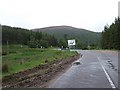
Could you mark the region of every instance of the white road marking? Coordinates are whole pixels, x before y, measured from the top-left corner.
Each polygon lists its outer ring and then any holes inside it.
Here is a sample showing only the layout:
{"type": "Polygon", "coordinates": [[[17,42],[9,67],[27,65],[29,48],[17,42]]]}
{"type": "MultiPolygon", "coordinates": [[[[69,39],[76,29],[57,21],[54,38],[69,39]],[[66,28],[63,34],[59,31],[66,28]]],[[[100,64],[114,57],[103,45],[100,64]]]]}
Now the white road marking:
{"type": "Polygon", "coordinates": [[[101,62],[99,56],[98,59],[104,71],[109,82],[112,88],[116,88],[112,80],[107,72],[101,62]]]}

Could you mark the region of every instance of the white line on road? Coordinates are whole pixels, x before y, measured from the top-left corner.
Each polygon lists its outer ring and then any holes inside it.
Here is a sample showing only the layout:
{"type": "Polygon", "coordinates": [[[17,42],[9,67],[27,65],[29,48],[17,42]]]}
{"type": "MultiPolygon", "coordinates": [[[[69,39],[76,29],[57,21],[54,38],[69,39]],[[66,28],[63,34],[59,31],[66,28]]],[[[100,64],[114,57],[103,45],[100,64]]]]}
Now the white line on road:
{"type": "Polygon", "coordinates": [[[101,62],[99,56],[98,59],[104,71],[109,82],[112,88],[116,88],[112,80],[105,69],[101,62]]]}

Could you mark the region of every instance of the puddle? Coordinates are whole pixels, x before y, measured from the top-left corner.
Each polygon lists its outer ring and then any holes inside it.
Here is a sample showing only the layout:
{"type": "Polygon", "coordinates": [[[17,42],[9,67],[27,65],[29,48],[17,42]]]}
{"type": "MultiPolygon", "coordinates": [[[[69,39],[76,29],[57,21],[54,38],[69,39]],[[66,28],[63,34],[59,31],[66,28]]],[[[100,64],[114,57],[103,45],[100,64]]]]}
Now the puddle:
{"type": "Polygon", "coordinates": [[[116,71],[118,71],[118,69],[113,69],[116,71]]]}
{"type": "Polygon", "coordinates": [[[80,65],[82,63],[78,62],[74,62],[73,65],[80,65]]]}
{"type": "Polygon", "coordinates": [[[115,67],[110,61],[108,64],[109,68],[115,69],[115,67]]]}
{"type": "Polygon", "coordinates": [[[113,62],[110,60],[108,61],[106,62],[113,62]]]}

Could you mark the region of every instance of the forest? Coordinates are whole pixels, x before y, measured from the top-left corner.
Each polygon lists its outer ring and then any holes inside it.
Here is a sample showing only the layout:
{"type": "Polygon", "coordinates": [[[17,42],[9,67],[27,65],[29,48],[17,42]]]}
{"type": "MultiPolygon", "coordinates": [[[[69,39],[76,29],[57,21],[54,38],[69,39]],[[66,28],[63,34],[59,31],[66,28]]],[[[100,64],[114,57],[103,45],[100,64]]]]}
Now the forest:
{"type": "MultiPolygon", "coordinates": [[[[5,26],[2,26],[2,44],[5,45],[18,44],[22,45],[26,45],[30,47],[31,48],[41,48],[56,47],[61,47],[66,48],[68,47],[67,40],[70,39],[67,34],[63,34],[63,37],[59,39],[55,37],[55,36],[44,32],[38,31],[34,31],[26,29],[15,27],[7,26],[3,25],[5,26]]],[[[85,42],[83,43],[81,43],[80,44],[79,39],[75,38],[76,40],[76,48],[87,49],[87,44],[87,43],[85,42]],[[86,44],[84,44],[84,43],[86,43],[86,44]]]]}
{"type": "Polygon", "coordinates": [[[104,31],[102,31],[101,44],[102,49],[113,49],[120,50],[120,18],[119,17],[114,19],[116,20],[109,26],[107,24],[104,28],[104,31]]]}
{"type": "MultiPolygon", "coordinates": [[[[8,26],[3,25],[2,28],[2,44],[5,45],[10,44],[14,44],[27,45],[31,48],[40,48],[57,47],[62,47],[62,45],[65,49],[67,46],[67,40],[69,39],[67,34],[64,34],[62,38],[59,39],[55,37],[55,36],[44,32],[38,31],[34,31],[26,29],[14,27],[8,26]]],[[[90,44],[91,48],[88,48],[88,42],[87,42],[82,43],[81,41],[80,43],[78,38],[76,38],[76,48],[85,49],[113,49],[120,50],[120,18],[118,17],[119,18],[115,18],[115,20],[110,26],[108,25],[105,26],[104,29],[101,34],[100,40],[100,44],[99,44],[94,45],[90,44]]]]}
{"type": "Polygon", "coordinates": [[[58,43],[56,38],[52,35],[49,35],[44,33],[44,34],[41,32],[35,32],[25,29],[13,27],[7,26],[2,26],[2,43],[3,45],[12,44],[16,44],[27,45],[32,48],[42,47],[46,48],[50,46],[57,46],[58,43]]]}

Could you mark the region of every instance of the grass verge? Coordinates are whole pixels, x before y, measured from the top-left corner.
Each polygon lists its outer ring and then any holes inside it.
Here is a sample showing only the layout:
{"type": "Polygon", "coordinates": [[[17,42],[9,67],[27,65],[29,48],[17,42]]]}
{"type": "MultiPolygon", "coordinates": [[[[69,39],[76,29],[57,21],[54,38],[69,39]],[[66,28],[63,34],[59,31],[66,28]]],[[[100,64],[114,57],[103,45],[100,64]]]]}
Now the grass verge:
{"type": "Polygon", "coordinates": [[[3,53],[6,53],[2,55],[2,66],[6,64],[7,64],[8,70],[9,71],[6,71],[2,72],[2,75],[3,77],[11,74],[26,70],[32,68],[36,67],[37,65],[44,64],[48,63],[54,60],[60,60],[73,56],[77,54],[76,52],[65,51],[61,51],[48,49],[32,48],[28,48],[27,46],[15,45],[10,45],[9,47],[5,46],[3,46],[2,51],[3,49],[3,53]]]}

